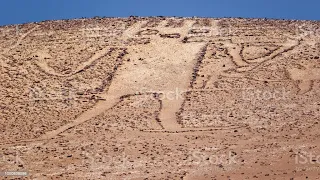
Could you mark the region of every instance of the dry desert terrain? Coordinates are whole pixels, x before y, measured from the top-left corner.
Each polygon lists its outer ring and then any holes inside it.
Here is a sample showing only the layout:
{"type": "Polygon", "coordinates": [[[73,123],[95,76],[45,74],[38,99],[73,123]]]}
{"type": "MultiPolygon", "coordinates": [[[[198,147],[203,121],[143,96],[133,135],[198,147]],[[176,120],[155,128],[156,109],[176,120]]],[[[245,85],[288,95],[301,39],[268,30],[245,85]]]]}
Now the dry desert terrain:
{"type": "Polygon", "coordinates": [[[0,175],[0,179],[178,179],[186,180],[207,179],[243,180],[247,179],[278,180],[320,179],[320,21],[308,21],[226,18],[192,18],[160,17],[96,18],[89,19],[59,20],[0,27],[0,175]],[[2,176],[9,171],[29,172],[27,176],[2,176]]]}

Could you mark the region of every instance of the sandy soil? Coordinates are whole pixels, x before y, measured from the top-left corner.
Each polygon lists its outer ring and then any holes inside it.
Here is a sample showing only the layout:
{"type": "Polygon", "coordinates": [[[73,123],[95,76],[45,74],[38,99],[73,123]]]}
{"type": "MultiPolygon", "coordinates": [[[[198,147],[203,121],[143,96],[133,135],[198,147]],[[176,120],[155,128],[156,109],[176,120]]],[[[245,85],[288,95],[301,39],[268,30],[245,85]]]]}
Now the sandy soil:
{"type": "Polygon", "coordinates": [[[320,23],[316,21],[296,21],[247,19],[161,18],[145,18],[131,17],[127,18],[101,18],[52,21],[0,27],[0,138],[0,172],[11,171],[26,171],[30,174],[22,179],[219,179],[241,180],[246,179],[320,179],[320,103],[320,23]]]}

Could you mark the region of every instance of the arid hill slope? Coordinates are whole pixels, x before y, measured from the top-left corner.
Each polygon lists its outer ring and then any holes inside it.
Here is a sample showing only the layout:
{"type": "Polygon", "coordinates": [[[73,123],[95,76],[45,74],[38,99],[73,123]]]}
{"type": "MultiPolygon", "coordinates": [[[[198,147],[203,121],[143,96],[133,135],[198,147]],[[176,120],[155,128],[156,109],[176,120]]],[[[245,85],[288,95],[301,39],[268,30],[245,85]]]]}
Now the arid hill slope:
{"type": "Polygon", "coordinates": [[[320,21],[296,21],[249,19],[161,18],[131,18],[101,18],[54,21],[0,27],[0,159],[0,171],[28,171],[30,179],[191,179],[307,179],[319,179],[320,175],[320,25],[320,21]]]}

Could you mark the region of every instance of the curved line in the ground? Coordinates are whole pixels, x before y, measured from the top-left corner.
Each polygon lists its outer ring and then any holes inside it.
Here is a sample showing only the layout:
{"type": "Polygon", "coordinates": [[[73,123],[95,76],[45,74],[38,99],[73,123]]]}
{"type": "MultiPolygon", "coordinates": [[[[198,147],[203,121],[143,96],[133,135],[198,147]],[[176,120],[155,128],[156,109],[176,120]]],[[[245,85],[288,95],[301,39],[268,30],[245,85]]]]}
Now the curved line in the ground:
{"type": "Polygon", "coordinates": [[[242,72],[248,72],[253,71],[253,70],[258,68],[268,61],[272,60],[282,54],[293,50],[294,48],[300,44],[300,42],[299,40],[295,41],[295,44],[288,46],[283,46],[283,47],[279,49],[280,50],[271,55],[265,58],[262,58],[256,61],[253,62],[259,64],[253,64],[254,66],[241,67],[236,70],[236,71],[241,73],[242,72]]]}
{"type": "Polygon", "coordinates": [[[104,57],[109,53],[112,52],[113,48],[114,47],[107,47],[105,48],[94,55],[85,62],[80,65],[75,71],[69,74],[64,74],[56,73],[55,70],[48,66],[48,65],[46,62],[37,60],[35,63],[41,70],[50,75],[61,77],[69,77],[74,75],[78,73],[83,71],[91,66],[96,61],[104,57]]]}
{"type": "Polygon", "coordinates": [[[8,48],[4,50],[4,54],[9,52],[11,50],[16,48],[22,41],[24,39],[35,30],[40,26],[38,25],[37,25],[31,29],[27,32],[21,36],[20,37],[15,44],[8,48]]]}

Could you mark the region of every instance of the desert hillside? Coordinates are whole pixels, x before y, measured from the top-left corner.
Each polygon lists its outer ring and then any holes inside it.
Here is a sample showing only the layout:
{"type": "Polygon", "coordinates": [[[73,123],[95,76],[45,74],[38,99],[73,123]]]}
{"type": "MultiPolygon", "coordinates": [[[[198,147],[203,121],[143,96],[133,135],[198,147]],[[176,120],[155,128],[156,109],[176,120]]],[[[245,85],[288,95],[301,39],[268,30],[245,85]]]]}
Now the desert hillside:
{"type": "Polygon", "coordinates": [[[181,179],[187,180],[200,179],[230,179],[234,180],[251,179],[320,179],[320,21],[298,21],[255,19],[233,19],[179,18],[159,17],[147,18],[131,17],[127,18],[101,18],[49,21],[0,27],[0,171],[26,171],[30,174],[25,179],[181,179]]]}

